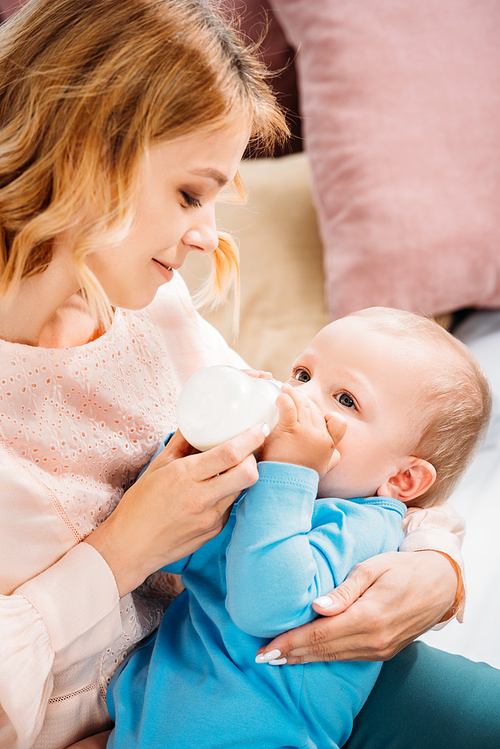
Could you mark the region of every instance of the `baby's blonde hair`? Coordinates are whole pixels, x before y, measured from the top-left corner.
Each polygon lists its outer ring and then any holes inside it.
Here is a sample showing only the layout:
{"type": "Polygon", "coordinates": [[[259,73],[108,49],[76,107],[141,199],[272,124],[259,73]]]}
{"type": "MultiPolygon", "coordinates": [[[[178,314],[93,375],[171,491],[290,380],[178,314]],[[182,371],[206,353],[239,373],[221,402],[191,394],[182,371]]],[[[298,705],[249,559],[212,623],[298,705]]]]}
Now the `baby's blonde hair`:
{"type": "MultiPolygon", "coordinates": [[[[97,249],[119,243],[127,233],[133,220],[140,158],[153,142],[177,140],[199,131],[213,131],[240,122],[251,127],[251,144],[265,150],[287,135],[287,125],[265,81],[267,70],[206,0],[32,0],[0,30],[0,295],[13,294],[22,278],[43,272],[51,260],[54,239],[64,231],[79,231],[72,251],[82,289],[97,320],[108,324],[111,311],[103,289],[85,263],[86,256],[97,249]]],[[[231,238],[221,233],[214,259],[214,288],[221,294],[237,268],[237,253],[231,238]]],[[[241,182],[236,182],[236,192],[243,194],[241,182]]]]}
{"type": "MultiPolygon", "coordinates": [[[[432,319],[410,312],[388,308],[375,307],[356,312],[351,315],[366,318],[371,326],[377,331],[403,339],[410,344],[415,363],[428,362],[428,377],[423,379],[419,401],[419,409],[408,429],[418,434],[410,448],[411,454],[432,464],[436,470],[437,477],[435,483],[415,501],[420,507],[428,507],[445,501],[455,488],[485,435],[491,414],[492,400],[490,388],[486,376],[472,353],[465,345],[432,319]]],[[[412,359],[411,353],[407,361],[411,367],[412,359]]]]}

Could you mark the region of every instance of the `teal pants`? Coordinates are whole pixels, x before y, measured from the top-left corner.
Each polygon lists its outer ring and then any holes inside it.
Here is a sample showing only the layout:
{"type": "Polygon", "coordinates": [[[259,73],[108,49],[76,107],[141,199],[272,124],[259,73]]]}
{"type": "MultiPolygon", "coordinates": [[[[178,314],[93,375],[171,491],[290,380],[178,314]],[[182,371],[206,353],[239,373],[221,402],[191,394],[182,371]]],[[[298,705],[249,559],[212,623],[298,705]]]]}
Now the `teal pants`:
{"type": "Polygon", "coordinates": [[[367,702],[355,720],[353,732],[343,749],[500,749],[500,671],[486,664],[476,662],[432,648],[419,641],[412,644],[383,666],[380,676],[367,702]]]}

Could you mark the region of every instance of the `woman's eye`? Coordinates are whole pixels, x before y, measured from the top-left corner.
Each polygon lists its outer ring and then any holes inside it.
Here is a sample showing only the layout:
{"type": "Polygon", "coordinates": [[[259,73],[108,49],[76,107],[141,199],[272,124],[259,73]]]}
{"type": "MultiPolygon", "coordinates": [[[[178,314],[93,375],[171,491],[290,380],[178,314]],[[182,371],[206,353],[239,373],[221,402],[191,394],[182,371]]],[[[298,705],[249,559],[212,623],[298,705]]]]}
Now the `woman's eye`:
{"type": "Polygon", "coordinates": [[[292,375],[295,380],[305,383],[310,381],[311,377],[307,371],[298,369],[294,371],[292,375]]]}
{"type": "Polygon", "coordinates": [[[347,408],[352,408],[356,409],[356,404],[352,397],[347,393],[343,392],[336,396],[339,403],[343,406],[347,408]]]}
{"type": "Polygon", "coordinates": [[[199,200],[188,193],[184,191],[181,191],[181,194],[184,201],[187,207],[197,207],[195,208],[201,207],[201,203],[199,200]]]}

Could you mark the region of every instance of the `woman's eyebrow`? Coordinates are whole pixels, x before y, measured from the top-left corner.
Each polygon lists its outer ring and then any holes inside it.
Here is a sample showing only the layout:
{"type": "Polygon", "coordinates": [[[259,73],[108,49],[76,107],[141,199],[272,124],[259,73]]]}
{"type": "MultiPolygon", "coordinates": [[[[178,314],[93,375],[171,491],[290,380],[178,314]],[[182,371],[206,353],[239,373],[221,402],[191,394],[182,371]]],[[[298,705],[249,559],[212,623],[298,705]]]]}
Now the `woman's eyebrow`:
{"type": "Polygon", "coordinates": [[[223,174],[217,170],[212,168],[204,168],[198,169],[190,170],[190,173],[197,176],[207,177],[213,180],[221,187],[225,186],[230,180],[223,174]]]}

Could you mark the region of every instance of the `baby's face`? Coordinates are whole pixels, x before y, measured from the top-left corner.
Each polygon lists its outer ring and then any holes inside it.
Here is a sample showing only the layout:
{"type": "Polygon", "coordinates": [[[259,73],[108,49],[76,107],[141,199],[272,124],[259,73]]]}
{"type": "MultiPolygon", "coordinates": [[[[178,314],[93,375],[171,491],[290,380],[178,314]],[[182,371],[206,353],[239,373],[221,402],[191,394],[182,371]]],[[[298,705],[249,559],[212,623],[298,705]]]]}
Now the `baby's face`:
{"type": "Polygon", "coordinates": [[[418,402],[428,363],[412,355],[410,343],[370,328],[370,322],[363,318],[347,317],[330,324],[319,333],[305,350],[296,358],[288,384],[297,388],[314,401],[324,414],[339,411],[347,420],[347,431],[338,448],[341,458],[340,463],[320,480],[319,495],[343,498],[375,496],[382,485],[397,472],[415,444],[421,421],[418,402]]]}

